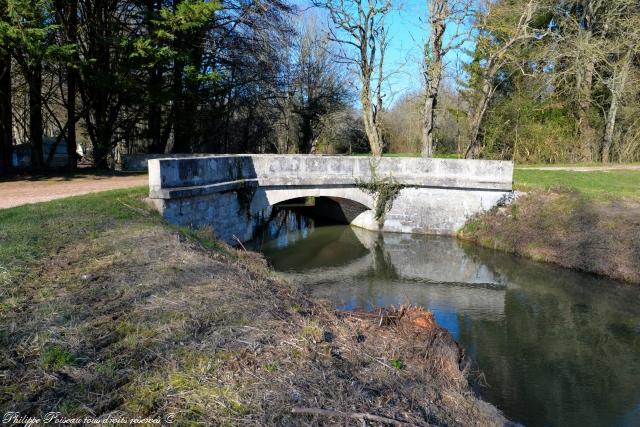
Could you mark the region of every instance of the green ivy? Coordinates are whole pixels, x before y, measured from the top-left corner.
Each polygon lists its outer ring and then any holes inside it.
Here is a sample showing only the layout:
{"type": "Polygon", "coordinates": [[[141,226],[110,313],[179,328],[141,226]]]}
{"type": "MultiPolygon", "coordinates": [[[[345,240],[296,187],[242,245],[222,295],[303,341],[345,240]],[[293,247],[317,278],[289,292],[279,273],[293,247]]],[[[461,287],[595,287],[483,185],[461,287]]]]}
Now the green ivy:
{"type": "Polygon", "coordinates": [[[384,225],[385,217],[387,213],[392,209],[393,202],[400,192],[405,186],[401,184],[391,175],[387,177],[379,177],[377,173],[377,164],[374,160],[370,160],[371,181],[365,181],[356,179],[356,185],[363,191],[373,196],[375,201],[374,212],[374,216],[377,221],[380,228],[384,225]]]}

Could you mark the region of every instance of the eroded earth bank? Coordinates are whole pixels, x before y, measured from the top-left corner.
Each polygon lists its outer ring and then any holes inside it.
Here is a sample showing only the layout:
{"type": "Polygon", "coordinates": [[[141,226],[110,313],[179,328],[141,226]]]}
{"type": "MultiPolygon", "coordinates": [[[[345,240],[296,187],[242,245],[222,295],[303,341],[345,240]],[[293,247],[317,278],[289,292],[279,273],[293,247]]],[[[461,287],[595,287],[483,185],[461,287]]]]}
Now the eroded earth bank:
{"type": "Polygon", "coordinates": [[[533,190],[520,197],[509,206],[495,208],[470,220],[458,234],[460,238],[471,241],[486,247],[510,252],[538,261],[550,262],[564,267],[597,274],[632,283],[640,284],[640,203],[633,200],[592,200],[576,191],[560,188],[548,190],[533,190]]]}

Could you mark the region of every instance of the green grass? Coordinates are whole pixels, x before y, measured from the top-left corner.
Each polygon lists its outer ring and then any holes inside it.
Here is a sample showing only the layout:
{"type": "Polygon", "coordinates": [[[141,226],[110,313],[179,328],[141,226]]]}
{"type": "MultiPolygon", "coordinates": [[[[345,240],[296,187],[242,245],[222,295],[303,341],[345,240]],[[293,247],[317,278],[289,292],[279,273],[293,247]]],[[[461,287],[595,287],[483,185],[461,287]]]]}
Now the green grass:
{"type": "Polygon", "coordinates": [[[516,168],[521,168],[526,169],[526,168],[549,167],[612,167],[634,165],[640,165],[640,162],[617,163],[613,163],[605,164],[601,162],[582,162],[578,163],[520,163],[516,164],[516,168]]]}
{"type": "Polygon", "coordinates": [[[40,259],[44,256],[54,253],[59,248],[82,237],[90,238],[98,231],[114,225],[117,221],[138,218],[147,214],[150,220],[159,217],[151,215],[148,207],[141,201],[148,191],[146,187],[110,191],[40,203],[27,205],[6,209],[0,209],[0,271],[20,269],[40,259]]]}
{"type": "MultiPolygon", "coordinates": [[[[422,155],[419,153],[384,153],[382,157],[419,157],[422,155]]],[[[460,155],[456,153],[438,153],[434,155],[434,158],[455,159],[460,158],[460,155]]],[[[364,157],[370,157],[372,153],[352,153],[351,156],[364,157]]]]}
{"type": "Polygon", "coordinates": [[[390,359],[390,365],[394,368],[400,370],[404,367],[404,365],[401,360],[397,359],[390,359]]]}
{"type": "Polygon", "coordinates": [[[591,199],[598,200],[626,199],[635,200],[640,200],[640,171],[601,171],[585,172],[517,169],[514,172],[514,188],[523,191],[539,188],[546,189],[557,187],[566,187],[576,190],[591,199]]]}
{"type": "MultiPolygon", "coordinates": [[[[381,156],[386,157],[420,157],[420,153],[385,153],[381,156]]],[[[369,152],[365,153],[351,153],[350,156],[361,157],[372,157],[372,154],[369,152]]]]}
{"type": "Polygon", "coordinates": [[[52,370],[56,370],[66,366],[70,366],[76,364],[76,359],[73,354],[64,348],[58,345],[52,345],[46,347],[41,357],[41,361],[40,362],[43,368],[52,370]]]}

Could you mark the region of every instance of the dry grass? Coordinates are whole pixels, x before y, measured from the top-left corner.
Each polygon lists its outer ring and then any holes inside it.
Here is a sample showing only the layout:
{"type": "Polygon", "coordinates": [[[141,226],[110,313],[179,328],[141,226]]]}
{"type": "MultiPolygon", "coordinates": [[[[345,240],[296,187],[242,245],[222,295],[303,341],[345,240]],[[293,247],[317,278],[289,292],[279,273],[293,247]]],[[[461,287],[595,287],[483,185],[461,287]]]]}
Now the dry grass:
{"type": "MultiPolygon", "coordinates": [[[[449,334],[435,324],[430,314],[415,308],[369,314],[335,313],[331,308],[311,302],[305,295],[276,278],[260,255],[236,250],[215,242],[204,232],[186,234],[163,225],[151,215],[141,215],[110,221],[64,241],[22,265],[19,274],[0,276],[4,281],[0,312],[0,411],[15,411],[36,416],[54,410],[69,416],[164,416],[174,412],[178,424],[221,425],[379,425],[379,421],[365,421],[342,414],[361,413],[417,425],[501,425],[506,421],[493,407],[475,398],[461,369],[463,354],[449,334]],[[321,408],[336,412],[317,415],[292,413],[293,408],[321,408]]],[[[141,201],[133,207],[144,209],[141,201]]]]}
{"type": "Polygon", "coordinates": [[[534,190],[519,199],[509,207],[498,208],[470,220],[459,233],[459,237],[470,240],[487,247],[508,251],[540,261],[551,262],[565,267],[598,274],[634,283],[640,283],[640,203],[628,200],[599,201],[588,198],[575,191],[564,189],[534,190]]]}

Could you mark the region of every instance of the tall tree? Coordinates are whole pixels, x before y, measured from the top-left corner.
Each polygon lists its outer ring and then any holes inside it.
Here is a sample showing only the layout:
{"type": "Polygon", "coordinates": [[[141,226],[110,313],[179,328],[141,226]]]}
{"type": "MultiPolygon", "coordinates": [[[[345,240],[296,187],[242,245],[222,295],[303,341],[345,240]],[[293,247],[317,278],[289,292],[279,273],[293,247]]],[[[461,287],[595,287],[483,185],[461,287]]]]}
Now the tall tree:
{"type": "Polygon", "coordinates": [[[459,48],[467,39],[467,32],[464,23],[469,14],[471,2],[466,0],[427,0],[428,16],[430,25],[429,36],[424,49],[424,56],[423,73],[425,88],[425,95],[422,119],[422,141],[421,152],[423,157],[432,157],[434,146],[435,116],[438,100],[439,91],[443,76],[445,64],[445,57],[451,50],[459,48]],[[445,34],[449,26],[454,28],[445,42],[445,34]]]}
{"type": "Polygon", "coordinates": [[[602,81],[608,92],[606,99],[608,106],[604,108],[605,125],[602,140],[601,159],[605,164],[611,160],[611,151],[614,141],[618,112],[621,106],[630,95],[630,83],[633,78],[633,71],[634,61],[640,52],[640,5],[637,1],[629,0],[612,0],[604,7],[602,20],[609,29],[604,35],[607,40],[605,44],[607,53],[604,58],[603,72],[597,74],[597,78],[602,81]]]}
{"type": "Polygon", "coordinates": [[[9,174],[12,169],[13,126],[11,106],[12,91],[11,72],[11,54],[9,50],[10,42],[4,26],[8,23],[7,8],[7,4],[6,0],[0,0],[0,24],[4,24],[0,29],[0,175],[9,174]]]}
{"type": "MultiPolygon", "coordinates": [[[[73,57],[74,61],[66,66],[67,88],[67,98],[66,102],[67,118],[66,142],[68,166],[69,170],[75,170],[77,166],[76,151],[77,153],[77,139],[76,128],[77,116],[76,111],[78,76],[77,65],[79,61],[75,51],[73,57]]],[[[65,33],[65,41],[70,45],[75,45],[77,43],[78,21],[78,0],[66,0],[65,14],[66,18],[65,33]]]]}
{"type": "Polygon", "coordinates": [[[362,106],[364,123],[372,154],[376,156],[381,156],[384,148],[384,142],[382,130],[383,95],[382,86],[385,79],[384,70],[384,62],[385,54],[388,44],[385,18],[391,10],[391,0],[314,0],[314,4],[327,10],[337,31],[332,33],[331,39],[341,45],[343,49],[339,60],[346,61],[356,66],[360,79],[360,90],[359,99],[362,106]]]}
{"type": "MultiPolygon", "coordinates": [[[[58,29],[60,35],[59,39],[61,43],[65,43],[68,49],[67,58],[61,58],[64,65],[64,86],[66,86],[66,96],[63,96],[63,102],[66,112],[66,122],[61,130],[66,142],[67,164],[68,169],[72,171],[76,169],[77,165],[77,141],[76,124],[78,120],[77,111],[77,97],[78,73],[79,58],[76,49],[78,26],[78,0],[55,0],[54,5],[58,29]]],[[[48,157],[51,159],[54,154],[52,150],[48,157]]]]}
{"type": "Polygon", "coordinates": [[[51,46],[51,27],[46,20],[51,16],[48,3],[38,0],[8,0],[7,8],[14,41],[13,55],[20,67],[28,86],[29,132],[29,139],[31,146],[31,158],[32,168],[36,171],[42,171],[44,167],[43,138],[43,119],[42,110],[43,106],[42,89],[43,62],[51,46]]]}
{"type": "Polygon", "coordinates": [[[174,0],[170,6],[160,6],[160,2],[147,2],[147,10],[151,17],[158,15],[157,19],[151,19],[150,32],[156,50],[149,76],[149,97],[151,101],[148,116],[148,122],[153,151],[165,151],[168,133],[161,132],[162,102],[166,95],[162,88],[163,67],[167,62],[173,60],[173,80],[170,94],[173,100],[169,119],[173,126],[174,143],[173,152],[183,153],[192,151],[198,130],[194,123],[200,104],[200,95],[202,83],[215,74],[215,70],[202,66],[207,44],[207,37],[214,24],[215,13],[221,8],[218,2],[212,2],[188,0],[174,0]]]}
{"type": "Polygon", "coordinates": [[[147,44],[139,38],[141,22],[137,19],[139,10],[119,0],[81,0],[78,5],[79,20],[77,41],[80,60],[79,69],[78,91],[83,105],[82,116],[91,144],[91,152],[95,166],[99,168],[106,168],[112,151],[121,137],[130,133],[130,128],[134,126],[142,108],[143,86],[140,82],[140,73],[141,61],[138,56],[144,56],[147,44]]]}
{"type": "Polygon", "coordinates": [[[428,0],[430,31],[429,39],[425,47],[425,63],[424,67],[425,89],[425,96],[423,116],[423,128],[421,153],[423,157],[432,157],[433,153],[433,136],[435,121],[435,111],[438,99],[438,91],[442,78],[444,57],[443,42],[447,24],[447,18],[449,13],[448,0],[428,0]]]}
{"type": "Polygon", "coordinates": [[[476,42],[475,56],[469,67],[473,92],[473,96],[469,124],[469,143],[465,152],[465,158],[477,156],[480,145],[479,136],[483,119],[491,101],[500,83],[498,75],[510,63],[516,63],[526,59],[515,55],[517,45],[525,41],[544,36],[541,32],[530,26],[540,9],[541,5],[537,0],[499,0],[495,3],[487,2],[483,11],[479,12],[476,24],[479,32],[476,42]]]}
{"type": "Polygon", "coordinates": [[[293,45],[293,63],[291,91],[293,95],[292,111],[299,120],[299,130],[296,143],[298,152],[309,153],[315,150],[324,122],[323,117],[328,114],[335,113],[346,108],[351,95],[346,83],[344,66],[334,60],[335,47],[325,32],[321,31],[316,17],[312,16],[301,22],[296,39],[293,45]]]}

